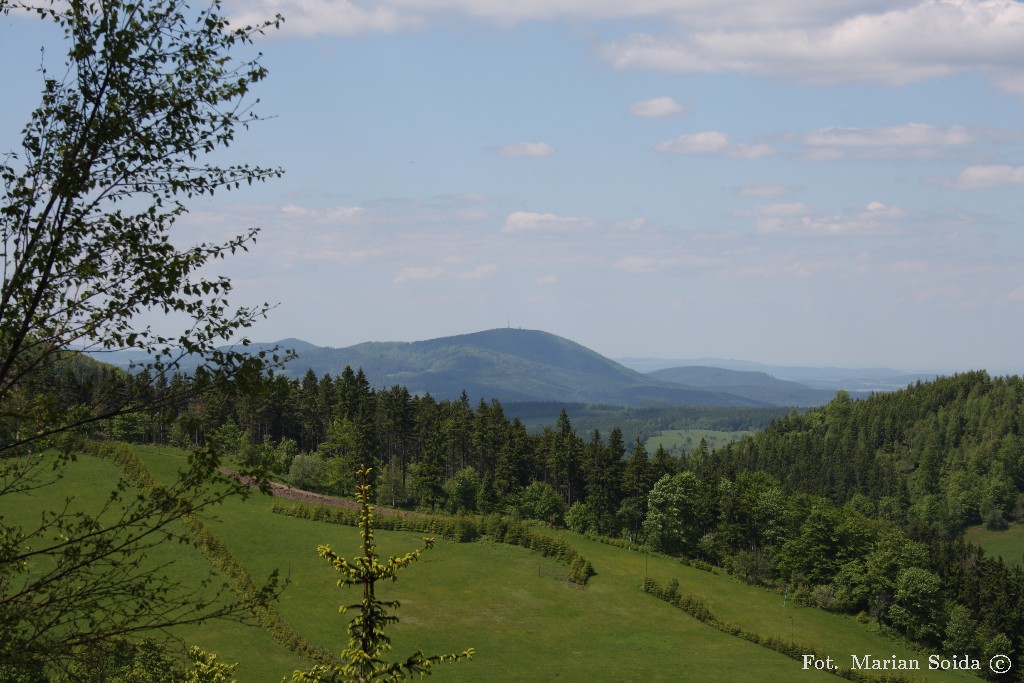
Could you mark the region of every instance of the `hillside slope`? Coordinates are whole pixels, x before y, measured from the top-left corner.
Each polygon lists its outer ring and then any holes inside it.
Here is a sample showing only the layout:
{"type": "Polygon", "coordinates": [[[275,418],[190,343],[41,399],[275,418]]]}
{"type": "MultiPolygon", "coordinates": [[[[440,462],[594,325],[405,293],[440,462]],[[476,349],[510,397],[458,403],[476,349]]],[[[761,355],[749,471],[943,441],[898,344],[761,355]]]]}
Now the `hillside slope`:
{"type": "MultiPolygon", "coordinates": [[[[473,661],[439,669],[443,681],[646,681],[713,683],[719,681],[840,681],[824,672],[803,670],[801,661],[715,629],[679,610],[640,591],[639,585],[647,574],[664,583],[678,578],[683,591],[705,602],[719,617],[753,632],[796,642],[848,665],[851,652],[912,659],[920,656],[854,620],[781,601],[777,593],[741,583],[723,573],[698,570],[663,555],[632,552],[566,531],[544,531],[567,541],[594,563],[597,573],[583,590],[562,580],[562,566],[525,549],[496,543],[459,543],[443,538],[396,582],[379,587],[386,598],[400,600],[399,622],[389,627],[397,655],[413,651],[448,652],[472,645],[478,652],[473,661]]],[[[360,541],[354,528],[272,514],[273,497],[254,496],[246,500],[230,500],[207,522],[255,577],[287,566],[291,583],[276,606],[307,640],[332,650],[345,640],[344,628],[351,614],[338,616],[337,604],[352,597],[336,588],[337,571],[316,555],[315,546],[329,538],[340,554],[351,556],[360,541]]],[[[219,653],[223,661],[239,661],[238,680],[273,683],[287,673],[285,648],[260,640],[260,631],[216,623],[189,629],[184,638],[219,653]]],[[[156,477],[171,477],[186,454],[163,448],[142,448],[139,452],[156,477]]],[[[401,554],[422,543],[421,533],[379,530],[377,538],[382,554],[401,554]]],[[[910,681],[977,681],[968,673],[960,671],[907,672],[910,681]]],[[[94,466],[90,459],[82,459],[81,468],[94,466]]]]}

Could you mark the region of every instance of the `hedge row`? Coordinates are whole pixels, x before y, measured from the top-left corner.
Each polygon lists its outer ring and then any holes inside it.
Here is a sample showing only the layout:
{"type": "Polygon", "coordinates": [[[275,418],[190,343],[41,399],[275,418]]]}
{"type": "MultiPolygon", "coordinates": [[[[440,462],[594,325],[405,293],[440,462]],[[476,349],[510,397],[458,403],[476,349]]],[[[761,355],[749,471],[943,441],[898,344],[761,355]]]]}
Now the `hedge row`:
{"type": "MultiPolygon", "coordinates": [[[[678,583],[674,581],[667,587],[663,587],[654,579],[646,577],[641,588],[646,592],[683,610],[700,621],[718,630],[780,653],[795,660],[802,662],[805,655],[811,655],[820,660],[825,660],[826,656],[809,646],[788,641],[776,636],[765,636],[747,630],[740,626],[717,618],[702,600],[690,594],[682,595],[678,592],[678,583]]],[[[841,665],[836,669],[832,669],[828,672],[843,678],[861,683],[876,683],[880,681],[887,683],[913,683],[913,679],[894,674],[885,674],[877,676],[841,665]]]]}
{"type": "Polygon", "coordinates": [[[588,531],[583,534],[588,539],[597,541],[604,544],[636,552],[645,552],[643,551],[653,552],[649,547],[643,544],[626,538],[609,536],[588,531]]]}
{"type": "MultiPolygon", "coordinates": [[[[437,535],[460,543],[476,541],[485,537],[495,542],[517,545],[556,559],[568,566],[567,581],[584,586],[595,572],[591,563],[566,541],[534,531],[532,527],[522,522],[510,520],[499,515],[464,515],[454,516],[433,514],[429,515],[374,515],[374,527],[378,529],[408,531],[437,535]]],[[[275,501],[272,507],[273,513],[304,519],[358,527],[360,513],[356,509],[275,501]]]]}
{"type": "Polygon", "coordinates": [[[608,545],[635,552],[646,552],[653,556],[665,557],[678,561],[684,565],[715,574],[721,573],[720,569],[700,559],[669,555],[653,550],[650,546],[621,537],[616,537],[599,534],[588,530],[583,535],[587,538],[608,545]]]}
{"type": "MultiPolygon", "coordinates": [[[[182,514],[181,521],[188,531],[194,544],[207,558],[212,565],[230,578],[239,603],[245,606],[254,616],[258,625],[269,632],[274,640],[291,650],[299,653],[318,663],[329,665],[339,663],[338,658],[326,650],[311,644],[295,631],[267,601],[268,597],[253,580],[248,571],[229,548],[194,514],[182,514]]],[[[167,490],[157,484],[137,454],[128,444],[120,442],[90,442],[86,451],[97,457],[111,461],[119,466],[125,478],[145,496],[151,497],[167,490]]]]}

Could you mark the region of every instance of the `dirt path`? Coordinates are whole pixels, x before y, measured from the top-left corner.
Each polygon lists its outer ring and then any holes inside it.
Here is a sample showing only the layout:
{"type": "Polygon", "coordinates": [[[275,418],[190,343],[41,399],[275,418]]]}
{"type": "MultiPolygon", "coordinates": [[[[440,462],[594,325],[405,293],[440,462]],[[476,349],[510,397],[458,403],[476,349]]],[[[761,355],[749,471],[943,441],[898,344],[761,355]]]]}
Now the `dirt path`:
{"type": "MultiPolygon", "coordinates": [[[[298,501],[304,503],[315,504],[353,509],[358,509],[358,504],[354,501],[316,493],[292,487],[276,482],[270,482],[272,495],[279,498],[298,501]]],[[[253,478],[244,477],[237,471],[223,467],[218,468],[221,473],[239,480],[246,484],[251,488],[257,488],[253,478]]],[[[404,511],[374,506],[374,514],[391,515],[407,515],[412,514],[404,511]]]]}

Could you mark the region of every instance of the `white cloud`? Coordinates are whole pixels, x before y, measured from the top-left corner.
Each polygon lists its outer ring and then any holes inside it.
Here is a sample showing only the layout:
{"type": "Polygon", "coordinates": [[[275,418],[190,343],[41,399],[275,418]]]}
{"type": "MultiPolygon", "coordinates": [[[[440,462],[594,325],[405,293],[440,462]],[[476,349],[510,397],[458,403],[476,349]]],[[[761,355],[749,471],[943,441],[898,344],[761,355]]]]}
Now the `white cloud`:
{"type": "Polygon", "coordinates": [[[472,270],[461,273],[460,276],[464,279],[482,279],[495,273],[498,269],[498,264],[493,262],[476,266],[472,270]]]}
{"type": "Polygon", "coordinates": [[[636,233],[649,230],[657,229],[657,226],[651,223],[647,219],[640,217],[616,221],[612,224],[613,230],[629,233],[636,233]]]}
{"type": "Polygon", "coordinates": [[[651,25],[668,27],[663,34],[637,33],[609,43],[603,50],[606,59],[619,69],[635,68],[694,73],[737,72],[758,74],[810,83],[870,82],[904,84],[966,71],[980,71],[1002,90],[1024,97],[1024,80],[1018,67],[1024,60],[1024,4],[1015,0],[837,0],[826,2],[771,0],[755,3],[742,0],[521,0],[378,0],[372,3],[350,0],[228,0],[233,23],[257,23],[279,12],[287,17],[281,32],[306,36],[319,34],[352,35],[422,30],[459,16],[496,25],[564,18],[581,21],[648,19],[651,25]]]}
{"type": "Polygon", "coordinates": [[[375,32],[388,33],[420,29],[425,25],[425,17],[401,8],[399,3],[374,3],[367,9],[350,0],[263,0],[259,2],[244,2],[237,0],[238,11],[230,14],[232,25],[259,24],[279,13],[285,16],[286,21],[282,25],[282,32],[306,36],[322,34],[352,36],[375,32]]]}
{"type": "Polygon", "coordinates": [[[555,154],[555,149],[545,142],[519,142],[495,147],[489,150],[500,156],[509,157],[532,157],[539,158],[551,156],[555,154]]]}
{"type": "Polygon", "coordinates": [[[365,220],[370,217],[366,209],[359,206],[339,206],[326,209],[314,209],[293,204],[289,204],[281,207],[279,211],[284,217],[306,221],[310,223],[323,224],[352,223],[358,220],[365,220]]]}
{"type": "Polygon", "coordinates": [[[633,255],[624,257],[616,261],[614,265],[618,269],[628,273],[648,273],[657,271],[660,267],[657,259],[650,257],[646,257],[633,255]]]}
{"type": "Polygon", "coordinates": [[[909,259],[905,259],[891,263],[888,268],[894,272],[906,274],[924,274],[930,270],[929,263],[925,261],[909,259]]]}
{"type": "Polygon", "coordinates": [[[412,281],[425,281],[438,279],[443,275],[444,271],[441,267],[433,266],[435,267],[404,267],[392,281],[396,284],[400,284],[412,281]]]}
{"type": "Polygon", "coordinates": [[[686,134],[674,139],[657,144],[655,149],[660,152],[676,154],[715,154],[724,152],[732,144],[728,135],[718,131],[707,131],[699,133],[686,134]]]}
{"type": "Polygon", "coordinates": [[[765,198],[774,198],[787,194],[792,190],[788,186],[777,184],[756,184],[739,188],[738,192],[742,196],[746,197],[765,198]]]}
{"type": "Polygon", "coordinates": [[[635,34],[606,46],[605,57],[618,69],[639,68],[678,72],[746,72],[813,83],[874,82],[898,85],[975,69],[986,73],[997,85],[1010,92],[1020,92],[1023,86],[1015,68],[1024,58],[1024,4],[1011,0],[922,0],[916,4],[887,9],[866,7],[840,16],[809,17],[793,26],[781,21],[760,26],[736,28],[725,23],[695,29],[683,24],[677,33],[668,35],[635,34]]]}
{"type": "Polygon", "coordinates": [[[554,232],[586,228],[593,225],[593,221],[587,218],[558,216],[550,213],[538,213],[520,211],[509,214],[502,228],[502,232],[554,232]]]}
{"type": "Polygon", "coordinates": [[[728,134],[718,131],[706,131],[698,133],[685,134],[677,138],[659,143],[655,146],[655,150],[663,153],[683,155],[723,155],[733,157],[754,159],[775,154],[776,150],[770,145],[762,143],[751,145],[742,144],[733,142],[728,134]]]}
{"type": "Polygon", "coordinates": [[[874,200],[862,208],[838,214],[818,214],[805,204],[796,202],[761,205],[749,210],[739,211],[736,215],[754,217],[757,231],[766,234],[776,234],[838,236],[869,236],[894,232],[899,229],[898,220],[906,217],[906,212],[900,208],[887,206],[874,200]]]}
{"type": "Polygon", "coordinates": [[[967,167],[954,178],[942,183],[961,189],[981,189],[1016,186],[1024,185],[1024,166],[994,165],[979,165],[967,167]]]}
{"type": "Polygon", "coordinates": [[[804,135],[804,144],[815,146],[845,147],[966,145],[973,143],[978,139],[963,126],[953,126],[941,128],[930,125],[912,123],[904,125],[874,128],[828,128],[815,130],[804,135]]]}
{"type": "Polygon", "coordinates": [[[499,25],[508,25],[528,21],[547,21],[560,17],[584,20],[607,20],[641,18],[663,19],[677,24],[707,29],[729,26],[751,27],[818,23],[851,13],[890,8],[895,0],[834,0],[828,3],[796,2],[789,0],[767,0],[753,5],[745,0],[619,0],[499,0],[379,0],[369,3],[352,0],[227,0],[227,6],[239,9],[232,16],[233,23],[261,21],[279,12],[287,16],[283,31],[305,35],[333,33],[347,35],[370,32],[390,32],[414,30],[440,22],[455,14],[499,25]],[[373,10],[363,9],[368,4],[373,10]]]}
{"type": "Polygon", "coordinates": [[[547,286],[556,285],[559,281],[558,276],[554,274],[550,274],[541,277],[537,279],[538,284],[547,286]]]}
{"type": "Polygon", "coordinates": [[[631,105],[629,111],[635,116],[650,118],[663,118],[682,115],[688,113],[688,108],[683,106],[671,97],[666,96],[640,101],[631,105]]]}
{"type": "Polygon", "coordinates": [[[909,124],[871,128],[827,128],[811,131],[802,135],[800,140],[805,146],[803,158],[816,161],[827,161],[843,159],[853,156],[859,158],[925,158],[942,156],[944,148],[968,146],[992,138],[993,131],[972,130],[960,125],[941,127],[925,124],[911,123],[909,124]]]}
{"type": "Polygon", "coordinates": [[[737,144],[729,151],[729,155],[731,156],[749,159],[756,159],[776,154],[776,149],[771,145],[764,143],[752,144],[754,145],[737,144]]]}

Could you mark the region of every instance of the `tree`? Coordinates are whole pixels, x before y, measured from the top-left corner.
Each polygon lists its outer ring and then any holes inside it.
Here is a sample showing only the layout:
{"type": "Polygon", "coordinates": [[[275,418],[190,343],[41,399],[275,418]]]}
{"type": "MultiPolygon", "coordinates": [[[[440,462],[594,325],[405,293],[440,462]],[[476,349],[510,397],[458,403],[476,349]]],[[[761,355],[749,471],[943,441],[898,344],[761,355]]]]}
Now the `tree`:
{"type": "Polygon", "coordinates": [[[475,512],[477,508],[477,498],[479,494],[481,485],[479,476],[474,468],[470,466],[458,471],[453,478],[446,483],[446,488],[450,511],[454,513],[465,512],[475,512]]]}
{"type": "Polygon", "coordinates": [[[385,468],[384,474],[381,478],[380,483],[380,493],[383,501],[387,501],[393,507],[406,504],[408,498],[402,466],[397,456],[393,456],[388,462],[385,468]]]}
{"type": "Polygon", "coordinates": [[[896,531],[890,531],[881,535],[863,555],[844,564],[835,579],[841,602],[850,610],[864,610],[880,624],[886,623],[897,591],[900,572],[911,567],[924,569],[928,563],[928,553],[924,545],[908,540],[903,534],[896,531]]]}
{"type": "Polygon", "coordinates": [[[557,493],[551,485],[545,482],[534,482],[520,491],[518,508],[521,515],[526,518],[535,519],[556,523],[561,522],[566,509],[565,503],[561,496],[557,493]]]}
{"type": "Polygon", "coordinates": [[[585,533],[596,526],[595,516],[593,512],[586,503],[576,502],[569,507],[565,514],[565,520],[567,528],[577,533],[585,533]]]}
{"type": "Polygon", "coordinates": [[[320,443],[316,453],[324,459],[329,471],[329,481],[324,482],[324,486],[332,493],[340,495],[352,490],[354,483],[352,475],[360,463],[370,461],[372,456],[363,432],[355,422],[346,417],[330,421],[327,431],[326,439],[320,443]]]}
{"type": "Polygon", "coordinates": [[[268,73],[256,60],[235,62],[230,53],[269,26],[230,28],[217,3],[195,12],[182,0],[157,0],[147,5],[113,2],[47,3],[37,7],[0,2],[0,11],[31,10],[59,24],[69,45],[59,79],[43,69],[42,101],[22,131],[22,149],[0,166],[4,202],[0,206],[5,278],[0,298],[0,394],[8,434],[2,450],[7,453],[72,427],[111,417],[80,412],[45,411],[35,404],[19,410],[15,399],[45,394],[45,381],[72,345],[93,351],[129,348],[152,354],[143,364],[154,378],[164,375],[185,353],[200,357],[203,365],[222,376],[238,372],[248,356],[215,348],[264,315],[268,307],[229,309],[227,298],[232,286],[228,278],[197,275],[200,268],[250,245],[257,232],[255,228],[222,244],[205,243],[178,249],[169,238],[174,222],[187,211],[183,199],[273,177],[281,171],[245,165],[222,167],[198,162],[201,157],[232,142],[237,128],[258,119],[245,107],[249,89],[268,73]],[[156,330],[140,319],[147,313],[178,316],[185,321],[179,334],[156,330]]]}
{"type": "Polygon", "coordinates": [[[477,511],[483,514],[491,514],[498,508],[499,500],[493,479],[489,473],[486,473],[481,482],[475,501],[477,511]]]}
{"type": "MultiPolygon", "coordinates": [[[[219,456],[212,449],[198,455],[176,482],[138,497],[125,494],[128,482],[118,481],[104,510],[71,513],[60,500],[36,523],[24,528],[10,519],[18,497],[45,487],[69,469],[79,436],[115,417],[142,412],[181,398],[172,391],[137,390],[124,400],[97,396],[90,405],[63,406],[50,389],[53,381],[76,357],[71,347],[96,352],[130,348],[142,353],[144,376],[163,387],[185,354],[193,356],[210,377],[209,388],[243,386],[259,371],[259,362],[238,349],[218,350],[268,311],[268,306],[230,308],[230,280],[206,274],[205,266],[247,247],[256,236],[255,228],[225,242],[179,247],[171,237],[172,226],[186,212],[185,199],[276,177],[280,170],[242,165],[222,167],[205,162],[204,156],[232,143],[238,129],[258,120],[248,102],[249,89],[268,74],[258,58],[238,60],[234,53],[276,22],[236,28],[228,25],[217,2],[192,10],[185,0],[44,2],[37,6],[0,0],[2,14],[33,12],[62,29],[68,50],[58,70],[43,68],[41,102],[22,131],[21,149],[0,157],[0,231],[3,240],[4,280],[0,297],[0,518],[0,661],[23,667],[66,667],[81,648],[217,614],[207,604],[191,605],[189,591],[146,568],[139,560],[153,544],[180,537],[175,522],[241,488],[227,484],[211,488],[219,456]],[[146,318],[161,320],[169,329],[153,329],[146,318]]],[[[178,385],[191,393],[197,383],[178,385]]]]}
{"type": "Polygon", "coordinates": [[[357,500],[360,511],[359,523],[362,542],[362,555],[354,558],[351,562],[339,556],[327,545],[318,546],[318,553],[334,565],[342,576],[337,582],[340,587],[361,586],[363,590],[362,602],[339,608],[342,613],[350,609],[358,609],[359,613],[348,624],[349,647],[341,652],[342,665],[318,665],[308,672],[294,671],[292,681],[351,681],[360,683],[374,681],[396,681],[415,674],[429,674],[433,664],[471,659],[475,653],[472,647],[459,654],[425,656],[422,651],[417,651],[403,662],[388,663],[382,657],[391,650],[390,639],[384,632],[386,626],[400,620],[388,611],[400,606],[398,601],[383,601],[376,597],[376,582],[389,579],[397,582],[397,572],[418,559],[422,551],[432,548],[433,538],[425,538],[423,548],[404,555],[390,557],[385,564],[381,564],[374,545],[373,524],[372,487],[369,483],[370,471],[363,465],[358,470],[357,500]]]}
{"type": "Polygon", "coordinates": [[[573,430],[566,411],[563,407],[554,430],[548,433],[549,440],[548,451],[548,465],[551,475],[553,485],[563,496],[566,500],[567,505],[571,505],[578,496],[578,489],[582,488],[580,477],[582,453],[582,443],[573,430]]]}
{"type": "Polygon", "coordinates": [[[652,473],[647,452],[642,442],[638,438],[623,471],[622,490],[624,494],[623,502],[619,510],[618,514],[631,536],[635,538],[646,516],[648,495],[655,482],[652,479],[652,473]]]}
{"type": "Polygon", "coordinates": [[[973,619],[970,609],[958,603],[951,603],[947,609],[947,617],[945,629],[945,638],[942,644],[946,653],[952,655],[956,654],[973,656],[977,654],[978,635],[977,630],[977,622],[973,619]]]}
{"type": "Polygon", "coordinates": [[[444,490],[445,472],[445,437],[439,424],[428,436],[426,445],[421,461],[410,468],[409,477],[410,481],[409,490],[420,506],[429,506],[432,511],[445,502],[446,494],[444,490]]]}
{"type": "Polygon", "coordinates": [[[652,463],[653,477],[655,481],[659,480],[666,475],[674,475],[678,470],[679,464],[677,460],[670,455],[663,445],[659,444],[652,463]]]}
{"type": "Polygon", "coordinates": [[[691,552],[696,546],[695,502],[697,491],[697,477],[691,472],[682,472],[673,476],[665,475],[655,485],[649,495],[647,513],[643,523],[643,535],[649,545],[656,550],[671,554],[691,552]]]}
{"type": "Polygon", "coordinates": [[[827,583],[838,570],[839,539],[836,529],[840,518],[835,508],[821,500],[813,502],[811,509],[795,534],[781,546],[778,561],[779,568],[787,578],[797,582],[801,579],[810,585],[827,583]]]}
{"type": "Polygon", "coordinates": [[[894,625],[913,639],[933,643],[939,638],[942,611],[941,580],[935,573],[918,567],[908,567],[901,571],[897,579],[894,603],[888,613],[894,625]]]}
{"type": "Polygon", "coordinates": [[[621,502],[621,493],[624,447],[621,430],[616,427],[612,431],[607,445],[603,443],[599,431],[595,429],[591,434],[591,438],[586,447],[585,453],[586,485],[586,502],[597,520],[597,531],[606,533],[613,528],[614,516],[621,502]]]}
{"type": "MultiPolygon", "coordinates": [[[[192,664],[183,672],[177,659],[164,651],[157,642],[147,639],[139,643],[124,641],[114,641],[100,644],[75,663],[69,675],[76,683],[238,683],[231,677],[237,665],[220,662],[218,656],[195,647],[189,648],[187,655],[192,664]]],[[[0,680],[8,680],[3,677],[0,669],[0,680]]]]}

